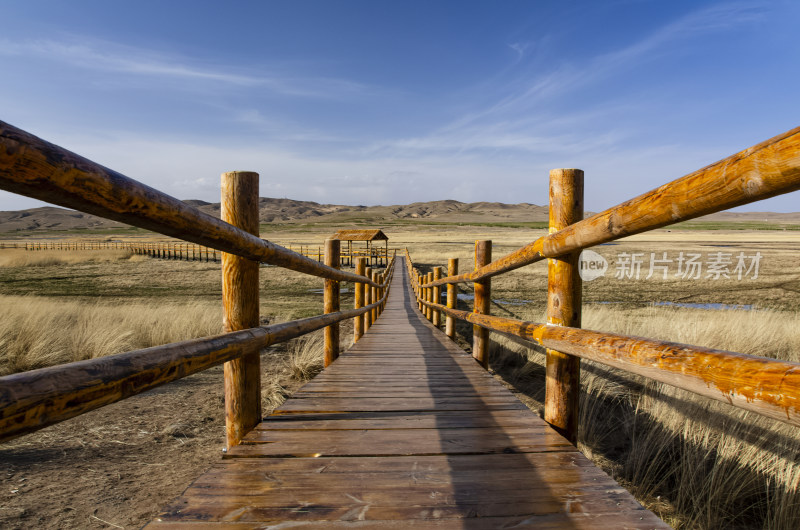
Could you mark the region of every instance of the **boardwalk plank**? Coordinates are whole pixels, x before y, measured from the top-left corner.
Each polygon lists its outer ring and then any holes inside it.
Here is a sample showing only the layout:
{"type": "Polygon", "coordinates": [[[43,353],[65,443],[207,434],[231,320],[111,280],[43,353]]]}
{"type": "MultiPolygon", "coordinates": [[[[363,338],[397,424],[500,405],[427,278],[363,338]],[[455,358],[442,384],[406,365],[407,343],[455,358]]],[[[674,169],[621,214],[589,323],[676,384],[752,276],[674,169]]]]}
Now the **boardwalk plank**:
{"type": "Polygon", "coordinates": [[[468,529],[525,528],[615,529],[620,528],[669,528],[527,408],[449,339],[420,316],[411,300],[405,270],[399,266],[386,310],[359,342],[248,434],[241,445],[234,448],[162,512],[147,528],[166,529],[202,528],[240,530],[244,528],[461,528],[468,529]]]}

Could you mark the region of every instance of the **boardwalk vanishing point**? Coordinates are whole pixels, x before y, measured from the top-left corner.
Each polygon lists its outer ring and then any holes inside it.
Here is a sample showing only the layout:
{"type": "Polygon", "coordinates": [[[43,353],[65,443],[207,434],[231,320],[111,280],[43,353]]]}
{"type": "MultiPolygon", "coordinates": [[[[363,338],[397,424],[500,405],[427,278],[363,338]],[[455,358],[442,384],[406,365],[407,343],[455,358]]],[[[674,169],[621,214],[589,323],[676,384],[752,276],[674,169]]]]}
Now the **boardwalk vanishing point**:
{"type": "Polygon", "coordinates": [[[271,414],[148,525],[147,529],[208,528],[453,528],[476,529],[513,528],[669,528],[521,402],[417,311],[404,266],[396,271],[385,311],[359,342],[271,414]]]}

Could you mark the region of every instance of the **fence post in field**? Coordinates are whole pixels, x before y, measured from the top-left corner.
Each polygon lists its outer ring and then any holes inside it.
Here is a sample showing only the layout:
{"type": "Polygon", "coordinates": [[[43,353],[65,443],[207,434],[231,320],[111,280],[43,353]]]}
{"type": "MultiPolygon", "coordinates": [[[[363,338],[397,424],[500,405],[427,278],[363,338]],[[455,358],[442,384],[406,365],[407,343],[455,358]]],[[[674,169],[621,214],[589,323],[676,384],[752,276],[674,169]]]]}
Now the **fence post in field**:
{"type": "MultiPolygon", "coordinates": [[[[340,324],[337,322],[324,328],[324,366],[327,367],[339,357],[340,324]]],[[[324,279],[324,314],[336,312],[340,311],[340,283],[338,280],[324,279]]],[[[325,239],[325,251],[324,255],[325,265],[338,269],[340,265],[340,240],[336,239],[325,239]]]]}
{"type": "MultiPolygon", "coordinates": [[[[374,303],[373,294],[373,288],[369,285],[365,284],[364,287],[365,290],[364,301],[365,306],[374,303]]],[[[368,331],[372,324],[372,312],[371,310],[364,313],[364,332],[368,331]]],[[[367,279],[372,279],[372,267],[367,266],[364,273],[367,279]]],[[[364,258],[367,265],[369,262],[368,258],[364,258]]]]}
{"type": "MultiPolygon", "coordinates": [[[[379,298],[379,291],[378,287],[373,286],[371,287],[372,295],[372,303],[378,302],[379,298]]],[[[374,324],[377,319],[378,315],[378,308],[376,307],[371,310],[371,322],[374,324]]],[[[371,274],[371,278],[373,282],[378,283],[379,281],[379,273],[374,269],[371,274]]]]}
{"type": "MultiPolygon", "coordinates": [[[[577,439],[580,384],[580,358],[548,349],[546,355],[546,381],[545,420],[575,445],[577,439]]],[[[548,325],[581,327],[582,284],[579,273],[580,250],[554,259],[548,259],[548,284],[547,321],[548,325]]],[[[577,169],[555,169],[550,171],[550,201],[549,232],[554,233],[583,219],[584,172],[577,169]]]]}
{"type": "MultiPolygon", "coordinates": [[[[488,369],[489,355],[488,356],[489,336],[489,330],[473,324],[473,357],[486,369],[488,369]]],[[[491,287],[491,279],[485,279],[474,283],[474,308],[473,313],[490,315],[491,287]]],[[[480,240],[475,242],[475,270],[492,262],[492,244],[490,240],[480,240]]]]}
{"type": "MultiPolygon", "coordinates": [[[[238,444],[248,431],[255,427],[261,418],[260,353],[254,352],[224,364],[226,428],[227,444],[229,448],[238,444]]],[[[222,253],[222,283],[225,331],[229,332],[257,327],[259,323],[259,263],[232,254],[222,253]]],[[[259,236],[258,203],[258,174],[254,172],[236,172],[223,173],[221,177],[221,219],[256,236],[259,236]]]]}
{"type": "MultiPolygon", "coordinates": [[[[365,290],[366,284],[362,283],[354,283],[354,308],[357,309],[364,307],[365,303],[365,290]]],[[[363,336],[364,330],[364,323],[365,315],[360,315],[354,318],[354,342],[356,342],[363,336]]],[[[365,258],[357,258],[355,262],[356,270],[356,274],[363,276],[365,275],[365,266],[366,268],[365,258]]]]}
{"type": "MultiPolygon", "coordinates": [[[[455,309],[457,305],[457,284],[447,284],[447,308],[455,309]]],[[[455,333],[455,319],[450,316],[446,316],[445,325],[445,329],[446,335],[453,340],[455,333]]],[[[454,276],[458,274],[458,258],[450,258],[448,261],[448,267],[447,276],[454,276]]]]}
{"type": "MultiPolygon", "coordinates": [[[[433,288],[433,302],[437,304],[441,303],[441,286],[437,286],[433,288]]],[[[434,326],[439,327],[441,323],[441,312],[437,310],[433,310],[433,322],[434,326]]],[[[437,280],[441,279],[442,275],[442,266],[438,266],[434,268],[433,279],[437,280]]]]}

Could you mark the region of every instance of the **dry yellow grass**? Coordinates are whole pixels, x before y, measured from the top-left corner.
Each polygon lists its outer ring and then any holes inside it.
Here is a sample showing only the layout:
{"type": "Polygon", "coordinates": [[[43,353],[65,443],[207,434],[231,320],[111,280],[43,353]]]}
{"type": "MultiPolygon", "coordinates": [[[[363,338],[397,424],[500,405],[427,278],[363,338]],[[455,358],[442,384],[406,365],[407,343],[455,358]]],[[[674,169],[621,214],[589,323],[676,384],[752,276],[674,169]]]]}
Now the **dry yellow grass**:
{"type": "Polygon", "coordinates": [[[183,303],[155,302],[131,302],[124,304],[53,299],[33,296],[0,296],[0,375],[74,361],[119,353],[131,350],[220,333],[222,318],[220,305],[204,302],[183,303]]]}
{"type": "Polygon", "coordinates": [[[72,265],[82,263],[95,263],[119,261],[144,261],[145,256],[134,255],[130,250],[103,250],[69,251],[50,250],[34,251],[27,251],[23,249],[4,249],[0,254],[0,267],[20,267],[41,266],[72,265]]]}

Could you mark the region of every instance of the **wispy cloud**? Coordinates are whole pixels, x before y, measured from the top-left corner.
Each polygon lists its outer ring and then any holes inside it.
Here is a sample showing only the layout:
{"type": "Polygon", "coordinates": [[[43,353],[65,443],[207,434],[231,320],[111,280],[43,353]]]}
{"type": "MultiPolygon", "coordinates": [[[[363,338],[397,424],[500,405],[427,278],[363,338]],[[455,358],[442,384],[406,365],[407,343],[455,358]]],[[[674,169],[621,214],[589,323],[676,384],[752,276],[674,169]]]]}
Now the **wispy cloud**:
{"type": "Polygon", "coordinates": [[[518,58],[522,58],[525,54],[526,51],[529,47],[531,43],[527,42],[517,42],[508,44],[508,47],[518,54],[518,58]]]}
{"type": "Polygon", "coordinates": [[[17,42],[0,39],[0,55],[28,57],[39,60],[52,61],[92,71],[147,77],[172,79],[189,83],[208,82],[241,87],[255,87],[268,90],[281,95],[304,97],[332,98],[362,94],[369,90],[365,85],[349,80],[271,72],[263,72],[263,67],[240,67],[238,71],[207,64],[197,59],[178,56],[154,50],[82,38],[72,38],[64,40],[36,40],[17,42]],[[240,73],[245,69],[260,72],[256,75],[240,73]]]}
{"type": "Polygon", "coordinates": [[[694,39],[716,32],[734,29],[761,19],[764,10],[759,3],[736,2],[717,5],[692,12],[657,29],[645,37],[609,53],[599,54],[580,62],[555,64],[549,69],[533,68],[523,60],[528,44],[520,42],[507,45],[518,54],[518,66],[503,83],[499,82],[493,86],[513,87],[505,92],[496,94],[493,102],[475,108],[425,135],[409,138],[376,142],[369,148],[375,152],[394,152],[398,155],[413,156],[413,152],[441,152],[449,150],[460,155],[477,150],[508,150],[542,154],[577,153],[606,149],[629,138],[615,124],[611,116],[630,111],[640,104],[637,97],[628,95],[624,103],[605,101],[602,109],[573,105],[560,111],[555,110],[561,102],[569,98],[574,102],[574,95],[602,81],[668,54],[685,52],[695,44],[694,39]],[[581,126],[584,134],[569,132],[566,123],[581,126]],[[586,134],[593,126],[601,125],[605,132],[586,134]]]}

